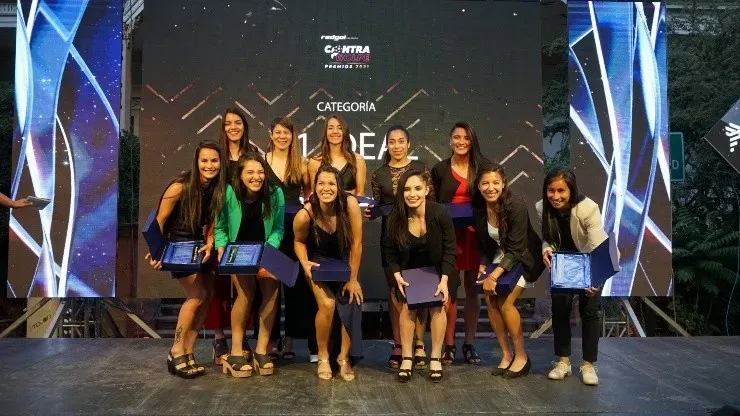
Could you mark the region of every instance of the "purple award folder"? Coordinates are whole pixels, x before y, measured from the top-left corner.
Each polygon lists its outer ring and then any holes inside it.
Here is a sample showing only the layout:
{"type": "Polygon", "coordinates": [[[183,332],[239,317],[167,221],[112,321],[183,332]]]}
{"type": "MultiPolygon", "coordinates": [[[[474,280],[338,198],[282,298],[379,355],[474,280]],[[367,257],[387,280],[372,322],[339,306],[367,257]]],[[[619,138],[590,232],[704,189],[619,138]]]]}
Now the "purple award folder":
{"type": "Polygon", "coordinates": [[[473,216],[472,207],[470,203],[447,203],[443,205],[447,208],[449,214],[453,221],[455,228],[464,228],[468,226],[473,225],[473,216]]]}
{"type": "Polygon", "coordinates": [[[377,203],[374,199],[367,197],[359,195],[351,195],[355,197],[359,204],[363,204],[373,206],[377,204],[377,203]]]}
{"type": "Polygon", "coordinates": [[[298,274],[298,262],[294,261],[277,249],[266,243],[256,242],[236,242],[227,244],[225,248],[224,253],[219,264],[219,273],[224,274],[256,274],[260,268],[264,268],[281,282],[289,287],[293,287],[296,282],[298,274]]]}
{"type": "Polygon", "coordinates": [[[566,292],[577,293],[582,292],[585,288],[600,287],[610,278],[619,271],[619,256],[614,235],[610,236],[590,253],[570,252],[560,252],[556,251],[552,253],[551,284],[551,290],[558,292],[566,292]]]}
{"type": "MultiPolygon", "coordinates": [[[[501,275],[497,280],[496,291],[497,294],[508,294],[514,289],[522,276],[524,272],[523,266],[520,263],[516,263],[509,271],[501,275]]],[[[484,274],[479,276],[475,286],[476,293],[483,294],[483,285],[482,283],[486,277],[492,273],[499,264],[497,263],[493,263],[486,267],[484,274]]]]}
{"type": "Polygon", "coordinates": [[[371,212],[370,220],[375,219],[381,217],[388,216],[391,212],[394,206],[394,203],[390,203],[388,204],[376,205],[371,208],[371,212]]]}
{"type": "Polygon", "coordinates": [[[440,282],[440,277],[434,267],[426,267],[424,268],[408,269],[401,272],[403,278],[409,285],[404,288],[409,309],[414,309],[439,306],[443,305],[443,297],[441,293],[436,296],[434,295],[440,282]]]}
{"type": "Polygon", "coordinates": [[[171,242],[167,241],[162,234],[158,223],[156,219],[156,210],[152,210],[146,221],[142,232],[150,252],[153,259],[162,261],[162,271],[187,272],[196,272],[201,270],[203,253],[198,252],[203,245],[203,241],[193,241],[171,242]]]}
{"type": "Polygon", "coordinates": [[[331,259],[324,258],[312,260],[319,264],[319,266],[312,269],[312,277],[313,281],[328,282],[348,282],[350,277],[351,270],[348,261],[339,259],[331,259]]]}

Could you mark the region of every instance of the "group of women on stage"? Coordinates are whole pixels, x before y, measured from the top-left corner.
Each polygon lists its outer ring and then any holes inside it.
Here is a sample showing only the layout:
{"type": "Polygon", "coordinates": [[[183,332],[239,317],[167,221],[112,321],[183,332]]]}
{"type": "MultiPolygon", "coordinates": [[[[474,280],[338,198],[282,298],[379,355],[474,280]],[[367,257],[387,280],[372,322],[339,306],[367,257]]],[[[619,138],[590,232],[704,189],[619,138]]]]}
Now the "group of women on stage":
{"type": "MultiPolygon", "coordinates": [[[[362,254],[362,211],[355,196],[365,193],[366,162],[352,150],[348,126],[340,115],[327,116],[320,152],[306,161],[300,155],[297,133],[289,118],[278,119],[271,125],[269,150],[263,157],[249,144],[247,120],[238,108],[227,109],[223,117],[220,143],[205,141],[196,146],[191,169],[170,182],[161,197],[156,218],[166,238],[172,241],[203,240],[203,269],[197,273],[172,273],[188,294],[180,311],[173,345],[166,360],[170,373],[185,378],[197,377],[206,371],[194,357],[193,346],[206,317],[216,334],[213,357],[226,374],[236,377],[273,374],[281,290],[285,291],[285,335],[282,358],[293,360],[292,339],[307,337],[319,379],[354,380],[353,359],[361,356],[360,305],[364,299],[358,271],[362,254]],[[218,277],[217,264],[229,242],[259,240],[279,249],[301,264],[297,285],[280,289],[280,283],[263,268],[256,276],[218,277]],[[313,281],[312,269],[330,259],[348,260],[351,272],[347,284],[313,281]],[[251,316],[258,338],[253,352],[244,333],[251,316]],[[294,216],[285,216],[285,206],[301,207],[294,216]],[[222,329],[231,326],[231,348],[226,342],[222,329]],[[236,295],[228,318],[231,284],[236,295]]],[[[488,315],[501,349],[501,359],[491,375],[513,378],[528,374],[532,363],[525,349],[521,320],[514,301],[549,267],[553,250],[590,252],[606,238],[597,204],[579,194],[575,178],[569,170],[555,170],[546,177],[537,210],[542,222],[542,240],[534,230],[525,202],[511,193],[503,167],[489,162],[481,153],[477,135],[471,126],[461,121],[450,130],[451,156],[428,169],[422,162],[409,160],[411,136],[403,126],[391,126],[387,132],[384,164],[371,175],[372,198],[379,204],[393,204],[390,214],[382,218],[381,256],[389,293],[389,305],[394,344],[387,364],[396,370],[399,383],[410,380],[415,370],[428,369],[428,377],[433,383],[443,380],[443,366],[456,362],[455,330],[458,288],[462,284],[465,290],[464,311],[465,332],[461,353],[465,363],[478,363],[481,359],[474,347],[480,304],[476,286],[481,278],[488,315]],[[435,292],[443,298],[443,306],[409,309],[403,270],[423,267],[435,268],[440,279],[435,292]],[[472,203],[474,225],[456,228],[444,203],[472,203]],[[524,271],[512,291],[497,290],[497,280],[519,263],[524,271]],[[427,359],[423,336],[429,321],[432,348],[427,359]],[[498,264],[488,276],[481,276],[489,264],[498,264]]],[[[600,288],[591,288],[578,296],[583,329],[583,383],[598,385],[595,366],[599,334],[600,288]]],[[[553,328],[558,359],[548,378],[561,379],[570,374],[570,311],[574,295],[553,293],[553,328]]],[[[148,256],[153,267],[161,269],[161,262],[148,256]]],[[[370,206],[363,214],[370,217],[370,206]]]]}

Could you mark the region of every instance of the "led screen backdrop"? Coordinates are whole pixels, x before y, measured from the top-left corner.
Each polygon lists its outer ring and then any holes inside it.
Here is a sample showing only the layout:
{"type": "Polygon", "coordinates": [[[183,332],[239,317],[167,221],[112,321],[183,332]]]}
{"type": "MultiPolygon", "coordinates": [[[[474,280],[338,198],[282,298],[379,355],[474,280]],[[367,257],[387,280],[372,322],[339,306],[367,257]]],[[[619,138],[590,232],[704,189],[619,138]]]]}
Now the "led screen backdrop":
{"type": "MultiPolygon", "coordinates": [[[[346,118],[357,152],[363,155],[369,167],[366,194],[370,194],[369,175],[382,164],[384,134],[390,124],[406,125],[412,137],[412,155],[431,165],[450,155],[449,132],[456,120],[468,120],[478,133],[484,155],[505,165],[515,190],[529,201],[532,211],[541,191],[542,169],[540,30],[539,2],[421,1],[388,2],[346,1],[169,1],[148,2],[140,35],[143,39],[142,135],[140,223],[156,205],[165,186],[180,171],[188,169],[194,146],[203,139],[218,139],[224,108],[237,106],[247,113],[251,140],[264,152],[268,145],[268,126],[273,117],[291,116],[298,129],[304,154],[313,155],[318,150],[326,116],[336,111],[346,118]]],[[[387,289],[380,270],[379,251],[380,220],[364,224],[363,286],[367,297],[386,297],[387,289]]],[[[181,289],[164,273],[155,272],[142,259],[139,264],[138,296],[181,296],[181,289]]],[[[139,253],[147,252],[140,238],[139,253]]]]}
{"type": "Polygon", "coordinates": [[[572,162],[577,176],[580,191],[595,200],[601,207],[607,233],[613,231],[617,236],[620,253],[621,272],[605,284],[604,294],[614,296],[666,296],[672,294],[670,183],[666,73],[666,27],[665,4],[657,2],[604,2],[568,1],[569,46],[569,74],[572,162]]]}
{"type": "Polygon", "coordinates": [[[53,201],[42,211],[33,209],[13,210],[11,214],[8,283],[8,295],[15,297],[39,296],[54,297],[111,297],[115,295],[115,277],[118,183],[118,151],[121,67],[122,0],[26,0],[18,2],[16,41],[16,122],[14,126],[13,165],[11,192],[13,199],[34,195],[53,201]]]}

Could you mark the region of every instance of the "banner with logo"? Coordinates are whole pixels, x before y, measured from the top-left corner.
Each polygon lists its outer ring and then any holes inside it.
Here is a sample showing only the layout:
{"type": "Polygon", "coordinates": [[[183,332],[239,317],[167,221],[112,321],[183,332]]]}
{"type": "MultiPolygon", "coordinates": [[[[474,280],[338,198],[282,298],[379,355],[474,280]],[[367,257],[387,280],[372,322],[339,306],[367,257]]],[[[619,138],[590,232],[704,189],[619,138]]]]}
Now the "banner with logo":
{"type": "MultiPolygon", "coordinates": [[[[289,116],[297,127],[302,153],[309,157],[318,153],[327,115],[337,112],[347,120],[354,150],[367,161],[368,173],[365,195],[371,195],[370,176],[379,167],[387,150],[384,141],[387,128],[395,123],[405,126],[411,134],[411,156],[431,166],[450,155],[450,131],[455,121],[468,121],[476,130],[485,156],[506,166],[513,191],[529,201],[532,210],[541,193],[542,167],[540,29],[539,2],[416,0],[380,3],[360,0],[298,2],[159,1],[148,3],[142,28],[143,64],[141,131],[141,157],[140,220],[155,206],[166,185],[179,172],[189,168],[195,145],[202,140],[219,138],[224,109],[237,106],[248,116],[250,140],[263,152],[268,149],[268,126],[274,118],[289,116]]],[[[387,288],[381,272],[379,253],[380,220],[364,224],[362,276],[366,298],[386,298],[387,288]]],[[[167,276],[153,271],[143,259],[139,265],[138,296],[181,296],[181,288],[167,276]]],[[[138,252],[147,253],[142,241],[138,252]]]]}
{"type": "Polygon", "coordinates": [[[740,98],[730,109],[713,127],[707,134],[705,139],[736,171],[740,172],[740,98]]]}

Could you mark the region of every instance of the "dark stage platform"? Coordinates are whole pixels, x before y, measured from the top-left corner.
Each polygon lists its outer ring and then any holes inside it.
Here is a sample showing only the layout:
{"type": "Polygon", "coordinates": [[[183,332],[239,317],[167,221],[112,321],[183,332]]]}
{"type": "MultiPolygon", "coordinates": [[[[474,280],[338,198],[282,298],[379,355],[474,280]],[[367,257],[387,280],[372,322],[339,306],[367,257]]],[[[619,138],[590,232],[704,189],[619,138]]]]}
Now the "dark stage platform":
{"type": "MultiPolygon", "coordinates": [[[[339,380],[321,381],[315,377],[315,364],[308,364],[304,344],[298,343],[298,357],[292,364],[280,363],[277,376],[229,379],[210,363],[207,367],[208,374],[195,380],[182,380],[166,373],[165,359],[170,340],[136,339],[13,339],[0,341],[0,414],[148,414],[171,415],[200,414],[374,414],[573,414],[630,414],[634,415],[707,414],[726,404],[740,403],[740,337],[698,338],[602,339],[598,365],[601,386],[589,387],[582,384],[577,374],[557,383],[546,379],[552,357],[552,339],[527,340],[533,363],[533,374],[512,381],[490,376],[491,367],[497,362],[492,351],[496,340],[478,340],[477,347],[484,359],[484,366],[458,365],[446,368],[445,379],[441,384],[432,384],[425,377],[427,372],[417,372],[409,384],[397,384],[394,373],[384,365],[390,349],[387,341],[366,341],[366,358],[357,369],[358,380],[350,383],[339,380]]],[[[210,341],[200,340],[197,357],[206,363],[210,357],[210,341]]],[[[580,340],[575,340],[574,357],[580,357],[580,340]]]]}

